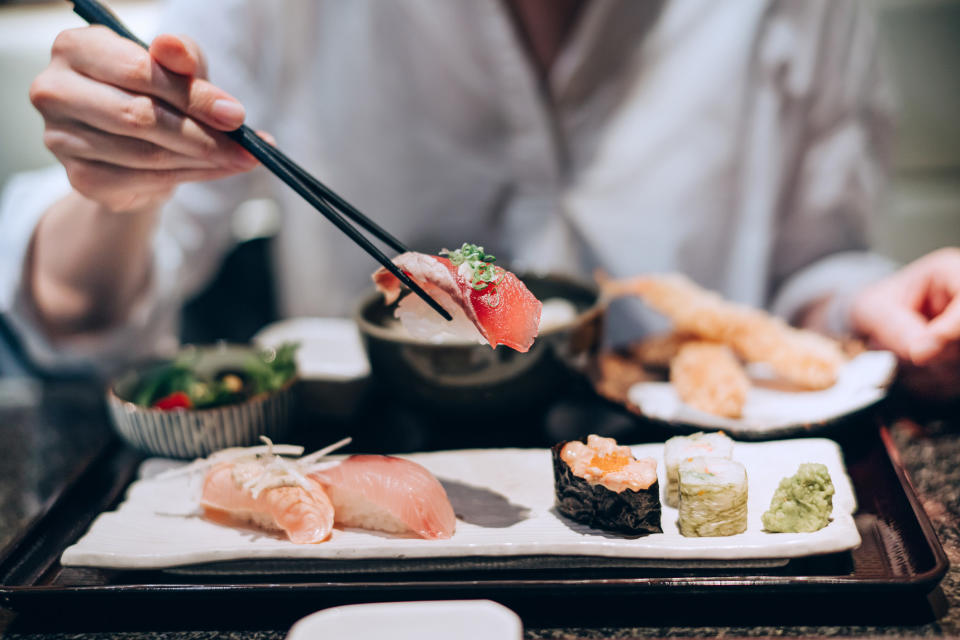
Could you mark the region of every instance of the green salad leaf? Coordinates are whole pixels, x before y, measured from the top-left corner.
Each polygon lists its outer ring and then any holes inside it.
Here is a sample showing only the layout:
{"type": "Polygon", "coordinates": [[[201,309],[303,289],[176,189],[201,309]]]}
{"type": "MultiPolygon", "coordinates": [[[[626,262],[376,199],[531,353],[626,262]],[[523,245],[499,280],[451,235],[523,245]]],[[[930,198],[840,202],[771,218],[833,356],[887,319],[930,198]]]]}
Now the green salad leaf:
{"type": "Polygon", "coordinates": [[[191,352],[182,354],[173,361],[152,370],[145,374],[130,399],[137,405],[164,409],[181,408],[205,409],[240,402],[260,394],[278,390],[295,377],[297,370],[295,358],[299,343],[283,343],[275,349],[263,349],[246,358],[239,369],[225,369],[210,375],[201,375],[197,370],[198,354],[191,352]]]}
{"type": "Polygon", "coordinates": [[[255,394],[276,390],[281,387],[296,374],[296,362],[295,357],[299,344],[295,343],[284,343],[272,351],[262,352],[256,356],[251,356],[245,364],[245,371],[249,377],[255,394]]]}

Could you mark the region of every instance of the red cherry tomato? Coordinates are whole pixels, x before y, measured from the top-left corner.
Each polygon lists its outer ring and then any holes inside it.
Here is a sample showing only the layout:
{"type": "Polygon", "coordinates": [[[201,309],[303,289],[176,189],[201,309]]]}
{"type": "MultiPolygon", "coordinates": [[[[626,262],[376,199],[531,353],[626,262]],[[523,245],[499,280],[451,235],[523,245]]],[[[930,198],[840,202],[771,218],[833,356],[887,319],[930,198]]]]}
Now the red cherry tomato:
{"type": "Polygon", "coordinates": [[[155,401],[152,406],[162,410],[187,409],[193,408],[193,403],[188,394],[182,391],[178,391],[155,401]]]}

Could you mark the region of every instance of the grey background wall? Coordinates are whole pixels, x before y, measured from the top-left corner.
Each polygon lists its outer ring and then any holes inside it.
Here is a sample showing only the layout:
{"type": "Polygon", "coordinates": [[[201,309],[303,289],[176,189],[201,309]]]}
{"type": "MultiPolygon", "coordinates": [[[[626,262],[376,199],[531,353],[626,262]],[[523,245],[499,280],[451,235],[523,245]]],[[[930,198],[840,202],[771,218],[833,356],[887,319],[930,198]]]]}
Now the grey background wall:
{"type": "Polygon", "coordinates": [[[878,249],[900,260],[907,260],[939,246],[960,244],[960,0],[884,0],[876,2],[887,62],[897,89],[900,115],[892,181],[885,207],[879,218],[875,240],[878,249]]]}

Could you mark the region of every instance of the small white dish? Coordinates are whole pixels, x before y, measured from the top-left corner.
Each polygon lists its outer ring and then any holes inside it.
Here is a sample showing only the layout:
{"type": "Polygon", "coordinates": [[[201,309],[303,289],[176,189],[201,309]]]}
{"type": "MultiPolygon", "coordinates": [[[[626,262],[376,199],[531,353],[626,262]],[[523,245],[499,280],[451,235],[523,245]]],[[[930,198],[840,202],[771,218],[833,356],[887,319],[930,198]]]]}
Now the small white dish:
{"type": "Polygon", "coordinates": [[[297,353],[298,374],[302,380],[315,380],[346,381],[364,378],[370,375],[370,366],[363,348],[357,326],[352,320],[344,318],[328,318],[300,317],[279,321],[264,327],[254,335],[253,341],[263,346],[275,348],[285,342],[296,342],[301,345],[297,353]]]}
{"type": "Polygon", "coordinates": [[[266,326],[253,337],[254,344],[275,348],[284,342],[295,342],[301,344],[296,356],[298,368],[300,409],[308,419],[329,416],[348,417],[358,409],[367,389],[370,376],[370,365],[355,321],[343,318],[325,318],[302,317],[283,320],[266,326]]]}
{"type": "Polygon", "coordinates": [[[313,640],[331,638],[348,638],[352,640],[448,640],[520,640],[522,636],[522,624],[520,618],[510,609],[489,600],[463,600],[383,603],[340,606],[320,611],[298,621],[290,630],[286,640],[313,640]]]}

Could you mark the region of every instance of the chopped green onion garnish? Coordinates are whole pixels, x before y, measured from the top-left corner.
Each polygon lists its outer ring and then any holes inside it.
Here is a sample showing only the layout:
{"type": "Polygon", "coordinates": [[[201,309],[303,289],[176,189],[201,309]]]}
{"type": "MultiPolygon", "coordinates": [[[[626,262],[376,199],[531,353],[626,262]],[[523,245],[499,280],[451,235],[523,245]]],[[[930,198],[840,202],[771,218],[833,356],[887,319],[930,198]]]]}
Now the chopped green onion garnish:
{"type": "Polygon", "coordinates": [[[497,268],[492,264],[496,260],[495,256],[485,253],[483,247],[465,242],[460,249],[451,251],[446,249],[440,250],[440,255],[446,255],[454,266],[463,267],[469,272],[471,285],[474,289],[479,291],[484,289],[491,284],[497,284],[506,272],[501,271],[498,275],[497,268]]]}

